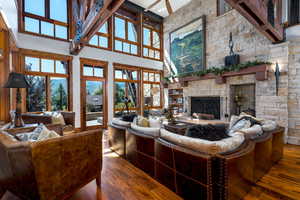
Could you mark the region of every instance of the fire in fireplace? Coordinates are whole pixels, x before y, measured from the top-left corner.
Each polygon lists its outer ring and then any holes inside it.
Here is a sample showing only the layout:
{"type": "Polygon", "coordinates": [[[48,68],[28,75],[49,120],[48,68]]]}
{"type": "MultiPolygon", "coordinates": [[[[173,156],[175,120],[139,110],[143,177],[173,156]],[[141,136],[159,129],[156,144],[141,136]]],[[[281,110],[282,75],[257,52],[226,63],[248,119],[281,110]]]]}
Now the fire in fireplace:
{"type": "Polygon", "coordinates": [[[211,114],[214,115],[215,119],[219,119],[221,118],[220,113],[220,102],[221,98],[219,97],[191,97],[191,113],[211,114]]]}

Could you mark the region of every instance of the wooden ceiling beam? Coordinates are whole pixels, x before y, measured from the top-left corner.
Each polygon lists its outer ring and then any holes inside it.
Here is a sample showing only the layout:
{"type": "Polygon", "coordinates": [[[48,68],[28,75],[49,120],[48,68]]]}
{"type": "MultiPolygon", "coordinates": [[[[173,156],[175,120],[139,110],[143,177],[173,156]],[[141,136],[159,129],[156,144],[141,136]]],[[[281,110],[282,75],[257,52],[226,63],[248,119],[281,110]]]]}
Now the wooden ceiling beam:
{"type": "Polygon", "coordinates": [[[80,17],[76,17],[76,12],[74,15],[74,19],[79,19],[76,21],[76,34],[70,45],[70,53],[76,55],[78,54],[91,38],[108,19],[118,10],[125,0],[92,0],[93,4],[84,20],[81,19],[82,14],[81,10],[85,8],[86,9],[88,5],[86,0],[80,0],[80,5],[77,5],[77,10],[76,7],[76,2],[73,8],[73,11],[80,10],[78,16],[80,17]]]}
{"type": "Polygon", "coordinates": [[[273,11],[271,7],[268,7],[269,0],[226,0],[227,4],[228,3],[242,15],[264,35],[271,41],[275,44],[284,40],[284,34],[283,27],[281,23],[282,9],[282,0],[273,0],[273,11]],[[272,11],[272,13],[268,12],[272,11]]]}

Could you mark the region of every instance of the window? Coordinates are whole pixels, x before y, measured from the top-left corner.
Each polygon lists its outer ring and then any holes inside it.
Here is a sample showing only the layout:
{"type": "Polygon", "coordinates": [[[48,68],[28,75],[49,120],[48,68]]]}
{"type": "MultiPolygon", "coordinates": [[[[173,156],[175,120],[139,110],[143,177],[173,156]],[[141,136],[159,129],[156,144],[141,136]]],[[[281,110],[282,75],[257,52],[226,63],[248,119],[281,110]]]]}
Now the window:
{"type": "Polygon", "coordinates": [[[161,72],[153,71],[143,70],[143,92],[145,109],[151,109],[160,108],[162,107],[162,103],[161,100],[162,98],[161,93],[162,95],[161,88],[161,83],[160,85],[161,79],[161,72]]]}
{"type": "Polygon", "coordinates": [[[150,22],[148,18],[144,23],[143,30],[143,57],[150,58],[158,60],[161,60],[162,56],[161,49],[161,25],[157,23],[151,21],[150,22]]]}
{"type": "Polygon", "coordinates": [[[139,77],[139,73],[137,70],[128,68],[123,68],[117,67],[119,68],[115,68],[114,73],[114,98],[115,104],[114,102],[115,113],[116,115],[120,114],[124,111],[125,112],[126,111],[126,107],[124,101],[125,98],[128,98],[130,101],[129,106],[129,110],[138,112],[139,107],[139,81],[140,83],[139,77]]]}
{"type": "Polygon", "coordinates": [[[138,48],[139,44],[138,37],[138,28],[137,21],[132,20],[115,14],[114,19],[114,50],[118,52],[122,52],[127,54],[138,55],[138,48]]]}
{"type": "Polygon", "coordinates": [[[27,89],[26,102],[26,107],[28,112],[52,111],[56,111],[69,110],[70,103],[69,102],[69,61],[59,58],[54,58],[53,56],[45,57],[47,56],[31,55],[24,55],[24,64],[25,62],[24,70],[27,77],[29,83],[31,87],[27,89]]]}
{"type": "Polygon", "coordinates": [[[99,30],[90,40],[89,43],[89,45],[101,48],[107,49],[111,49],[110,40],[110,28],[109,24],[111,24],[107,21],[99,30]]]}
{"type": "Polygon", "coordinates": [[[299,0],[288,0],[288,4],[289,8],[288,7],[289,17],[288,15],[289,21],[289,25],[295,25],[300,23],[300,4],[299,0]]]}
{"type": "Polygon", "coordinates": [[[218,2],[218,9],[217,7],[218,12],[218,16],[222,15],[230,11],[231,9],[232,11],[232,7],[224,0],[217,0],[218,2]]]}
{"type": "Polygon", "coordinates": [[[68,40],[68,0],[23,0],[23,5],[24,3],[22,14],[23,23],[21,23],[21,30],[28,33],[36,34],[48,37],[59,39],[68,40]]]}

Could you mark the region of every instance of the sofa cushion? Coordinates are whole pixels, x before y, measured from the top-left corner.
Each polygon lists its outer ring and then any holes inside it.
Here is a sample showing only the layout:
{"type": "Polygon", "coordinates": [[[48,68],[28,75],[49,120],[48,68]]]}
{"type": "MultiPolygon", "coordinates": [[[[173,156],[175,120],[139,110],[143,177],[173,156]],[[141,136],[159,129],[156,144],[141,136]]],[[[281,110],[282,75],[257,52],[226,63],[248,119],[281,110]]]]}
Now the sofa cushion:
{"type": "Polygon", "coordinates": [[[263,134],[263,130],[261,126],[257,124],[256,125],[252,125],[254,126],[248,128],[244,128],[238,131],[239,132],[240,132],[247,135],[255,135],[259,136],[263,134]]]}
{"type": "Polygon", "coordinates": [[[210,124],[205,124],[207,125],[197,125],[189,127],[186,131],[185,136],[207,140],[212,141],[217,141],[230,137],[226,132],[226,128],[225,124],[218,124],[214,125],[210,124]]]}
{"type": "Polygon", "coordinates": [[[125,126],[130,127],[130,124],[132,123],[124,121],[118,118],[113,118],[112,120],[112,124],[118,125],[121,126],[125,126]]]}
{"type": "Polygon", "coordinates": [[[233,150],[237,148],[243,143],[245,138],[243,134],[241,133],[236,133],[234,136],[220,140],[221,141],[211,141],[195,138],[193,138],[176,134],[168,131],[164,129],[160,129],[160,137],[174,144],[193,150],[213,155],[214,154],[226,152],[233,150]]]}
{"type": "Polygon", "coordinates": [[[139,126],[134,123],[132,123],[131,126],[132,129],[142,134],[148,135],[150,136],[157,137],[159,136],[160,128],[144,127],[139,126]]]}
{"type": "Polygon", "coordinates": [[[150,117],[149,120],[149,126],[152,128],[160,128],[161,126],[161,119],[157,117],[150,117]]]}
{"type": "Polygon", "coordinates": [[[58,112],[45,112],[45,114],[50,115],[52,118],[52,123],[55,124],[59,124],[63,126],[66,125],[64,118],[62,114],[58,112]]]}
{"type": "Polygon", "coordinates": [[[52,130],[53,131],[44,131],[40,134],[39,135],[37,139],[37,141],[41,141],[49,139],[54,138],[60,137],[60,135],[56,133],[56,132],[52,130]]]}

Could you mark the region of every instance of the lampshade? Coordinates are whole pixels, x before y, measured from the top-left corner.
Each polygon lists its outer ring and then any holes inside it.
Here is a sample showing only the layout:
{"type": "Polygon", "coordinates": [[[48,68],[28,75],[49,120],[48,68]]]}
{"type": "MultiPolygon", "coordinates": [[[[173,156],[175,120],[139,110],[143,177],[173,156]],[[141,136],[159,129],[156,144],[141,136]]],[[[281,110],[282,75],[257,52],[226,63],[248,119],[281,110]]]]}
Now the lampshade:
{"type": "Polygon", "coordinates": [[[12,72],[9,75],[9,77],[7,82],[4,86],[4,88],[28,88],[30,87],[29,83],[28,83],[26,78],[23,74],[12,72]]]}

